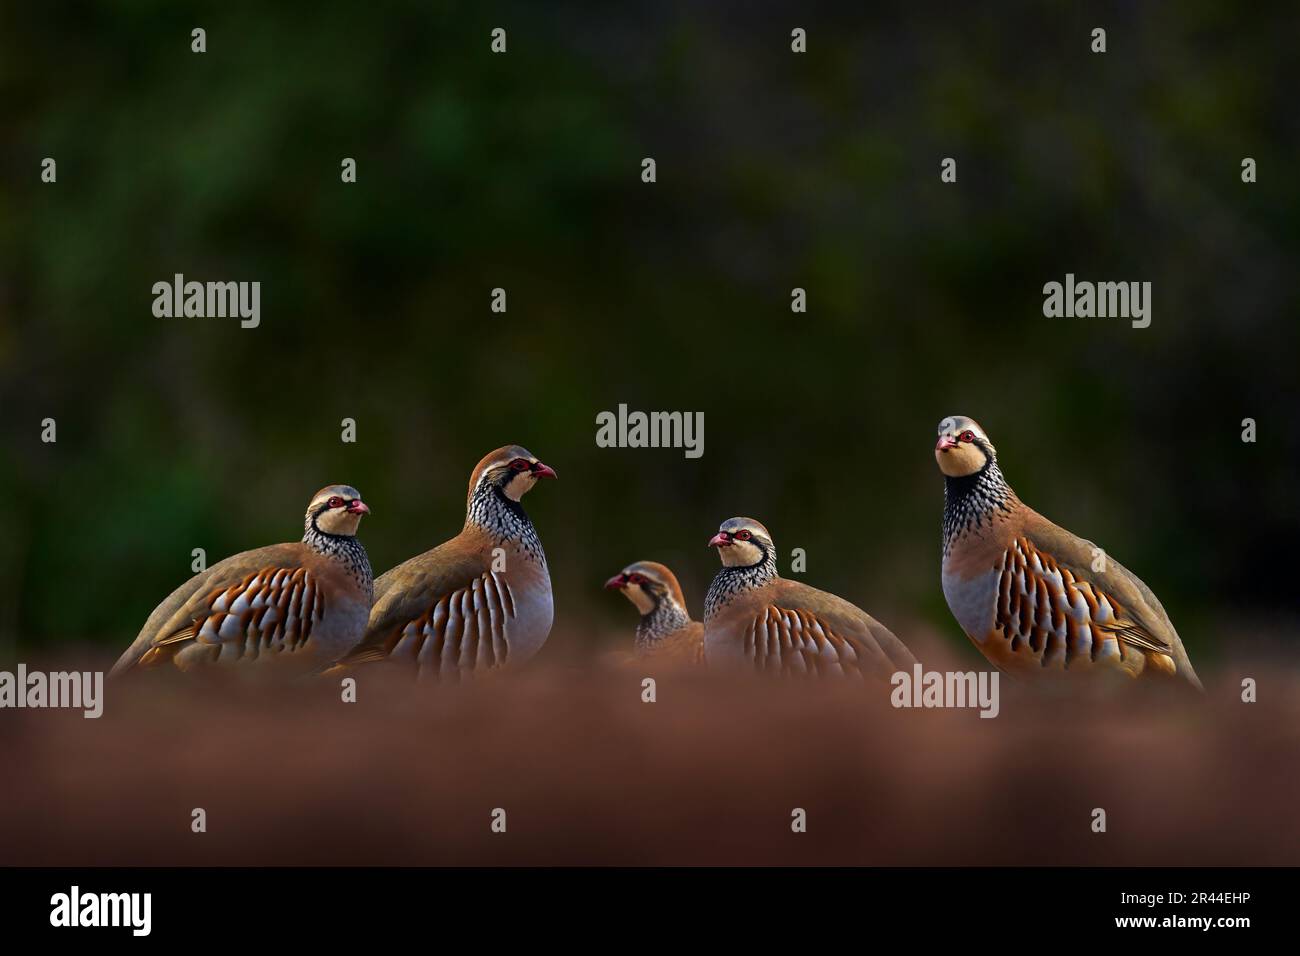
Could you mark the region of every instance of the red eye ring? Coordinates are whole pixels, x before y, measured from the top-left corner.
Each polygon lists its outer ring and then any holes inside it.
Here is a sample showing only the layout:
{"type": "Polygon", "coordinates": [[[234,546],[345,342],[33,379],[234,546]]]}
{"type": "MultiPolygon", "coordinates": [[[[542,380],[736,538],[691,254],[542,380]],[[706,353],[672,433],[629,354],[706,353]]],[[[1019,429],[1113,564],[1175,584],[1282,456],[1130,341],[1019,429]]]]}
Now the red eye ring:
{"type": "Polygon", "coordinates": [[[644,577],[638,573],[633,573],[627,578],[629,584],[641,585],[645,583],[644,577]]]}
{"type": "Polygon", "coordinates": [[[523,471],[528,469],[531,467],[529,462],[524,459],[520,458],[512,461],[510,465],[511,468],[516,471],[523,471]]]}
{"type": "Polygon", "coordinates": [[[973,431],[967,430],[960,434],[959,439],[960,441],[969,443],[974,441],[975,437],[973,431]]]}
{"type": "Polygon", "coordinates": [[[343,498],[336,496],[332,496],[327,503],[327,507],[331,509],[341,507],[343,504],[343,498]]]}
{"type": "Polygon", "coordinates": [[[736,540],[749,540],[751,537],[751,533],[747,530],[740,530],[735,535],[736,540]]]}

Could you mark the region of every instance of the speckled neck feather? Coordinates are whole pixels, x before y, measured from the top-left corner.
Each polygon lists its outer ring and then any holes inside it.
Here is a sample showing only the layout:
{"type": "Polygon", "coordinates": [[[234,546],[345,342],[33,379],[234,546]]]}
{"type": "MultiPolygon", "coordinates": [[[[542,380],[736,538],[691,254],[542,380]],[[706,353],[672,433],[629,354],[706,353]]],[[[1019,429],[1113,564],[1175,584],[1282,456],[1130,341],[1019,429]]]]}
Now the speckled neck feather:
{"type": "Polygon", "coordinates": [[[508,541],[521,549],[528,560],[537,562],[546,568],[546,558],[536,529],[519,502],[513,500],[508,497],[499,483],[485,478],[475,488],[467,508],[466,526],[476,526],[491,536],[497,545],[508,541]]]}
{"type": "Polygon", "coordinates": [[[339,563],[367,594],[373,595],[373,574],[366,550],[355,536],[331,534],[320,529],[316,522],[316,514],[309,513],[306,517],[302,542],[317,553],[339,563]]]}
{"type": "Polygon", "coordinates": [[[984,467],[972,475],[957,477],[945,476],[945,504],[943,518],[943,554],[946,558],[955,540],[987,523],[991,528],[994,516],[998,510],[1010,513],[1018,502],[1018,498],[1003,476],[994,458],[989,458],[984,467]]]}
{"type": "Polygon", "coordinates": [[[752,565],[733,567],[725,566],[720,569],[711,583],[705,602],[705,618],[710,617],[723,608],[736,597],[746,591],[763,585],[776,578],[778,574],[773,551],[765,546],[759,545],[763,552],[762,560],[752,565]]]}
{"type": "Polygon", "coordinates": [[[651,596],[655,603],[651,611],[641,616],[637,629],[635,644],[640,647],[652,644],[690,624],[689,614],[671,596],[652,593],[651,596]]]}

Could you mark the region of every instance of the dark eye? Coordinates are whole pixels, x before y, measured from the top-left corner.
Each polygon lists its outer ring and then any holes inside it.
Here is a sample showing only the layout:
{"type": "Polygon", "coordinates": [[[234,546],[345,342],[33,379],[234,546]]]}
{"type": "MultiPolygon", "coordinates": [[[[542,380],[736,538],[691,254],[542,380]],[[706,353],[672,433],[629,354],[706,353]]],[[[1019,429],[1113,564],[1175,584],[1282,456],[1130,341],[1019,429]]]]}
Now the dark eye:
{"type": "Polygon", "coordinates": [[[334,496],[329,499],[326,506],[331,509],[341,507],[343,504],[343,499],[337,496],[334,496]]]}
{"type": "Polygon", "coordinates": [[[746,530],[742,530],[737,532],[735,536],[737,540],[749,540],[751,537],[751,533],[746,530]]]}
{"type": "Polygon", "coordinates": [[[530,463],[524,459],[514,459],[511,463],[510,467],[516,471],[522,471],[530,469],[530,463]]]}
{"type": "Polygon", "coordinates": [[[628,579],[629,583],[639,585],[643,584],[646,581],[642,575],[634,573],[635,574],[630,575],[628,579]]]}
{"type": "Polygon", "coordinates": [[[962,432],[958,439],[963,442],[973,442],[975,437],[973,432],[969,430],[962,432]]]}

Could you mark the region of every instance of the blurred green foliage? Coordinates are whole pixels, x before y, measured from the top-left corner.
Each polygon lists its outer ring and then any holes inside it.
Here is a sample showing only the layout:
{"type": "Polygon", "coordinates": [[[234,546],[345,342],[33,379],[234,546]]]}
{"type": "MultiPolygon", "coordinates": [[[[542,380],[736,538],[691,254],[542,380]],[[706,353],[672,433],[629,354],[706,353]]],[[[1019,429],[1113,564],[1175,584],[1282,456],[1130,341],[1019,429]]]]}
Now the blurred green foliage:
{"type": "Polygon", "coordinates": [[[901,631],[923,620],[961,643],[937,589],[942,485],[930,455],[936,422],[947,413],[971,414],[987,427],[1022,498],[1126,562],[1160,594],[1195,655],[1293,620],[1289,553],[1297,538],[1297,116],[1293,18],[1227,3],[898,7],[847,12],[832,4],[670,3],[652,9],[574,4],[191,4],[141,1],[11,6],[0,34],[0,137],[0,494],[7,507],[0,552],[0,649],[12,653],[82,640],[122,646],[204,546],[210,558],[296,536],[309,494],[330,481],[356,484],[375,509],[362,531],[377,572],[450,536],[461,524],[467,471],[487,449],[520,441],[560,473],[527,501],[550,555],[561,631],[631,625],[630,609],[599,591],[604,578],[633,558],[670,563],[697,609],[717,560],[704,544],[721,519],[745,513],[767,522],[782,549],[806,548],[809,582],[844,593],[901,631]],[[595,414],[618,406],[706,412],[705,455],[595,448],[595,414]],[[261,281],[262,327],[243,331],[235,320],[153,318],[151,284],[180,272],[188,278],[261,281]],[[1064,277],[1153,282],[1153,324],[1042,318],[1042,285],[1064,277]],[[958,158],[958,184],[939,183],[941,157],[958,158]],[[1108,54],[1088,52],[1094,25],[1108,28],[1108,54]],[[808,289],[809,314],[790,314],[792,287],[808,289]],[[810,53],[790,53],[792,27],[808,29],[810,53]],[[492,27],[508,29],[508,54],[488,51],[492,27]],[[490,289],[508,289],[508,314],[489,312],[490,289]],[[1240,182],[1241,157],[1258,159],[1259,183],[1240,182]],[[44,156],[58,159],[58,184],[38,181],[44,156]],[[343,416],[360,423],[355,446],[338,440],[343,416]],[[1240,442],[1241,419],[1259,420],[1259,443],[1240,442]],[[357,158],[359,182],[340,183],[342,157],[357,158]],[[44,417],[58,419],[58,444],[39,442],[44,417]],[[192,27],[206,28],[208,53],[190,53],[192,27]],[[643,156],[657,159],[658,183],[639,181],[643,156]]]}

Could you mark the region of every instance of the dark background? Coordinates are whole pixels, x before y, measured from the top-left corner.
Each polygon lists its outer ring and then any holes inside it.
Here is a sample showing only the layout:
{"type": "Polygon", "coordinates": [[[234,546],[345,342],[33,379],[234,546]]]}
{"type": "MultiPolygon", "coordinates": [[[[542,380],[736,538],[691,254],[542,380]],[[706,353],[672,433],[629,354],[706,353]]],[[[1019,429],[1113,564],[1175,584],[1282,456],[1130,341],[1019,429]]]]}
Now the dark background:
{"type": "Polygon", "coordinates": [[[309,495],[327,482],[354,483],[374,509],[361,532],[378,573],[459,529],[469,468],[490,448],[519,441],[560,472],[526,501],[551,558],[558,622],[544,655],[585,655],[630,633],[633,613],[599,584],[631,559],[661,559],[677,570],[696,614],[717,559],[704,544],[723,518],[746,513],[766,522],[782,551],[808,550],[807,580],[862,604],[903,635],[932,631],[974,662],[937,586],[942,485],[931,454],[937,420],[964,412],[986,426],[1021,497],[1136,570],[1161,597],[1201,669],[1239,653],[1294,652],[1296,504],[1298,143],[1296,16],[1258,4],[1002,4],[841,10],[839,4],[670,3],[651,5],[403,4],[7,4],[0,33],[0,501],[0,658],[123,648],[157,602],[189,574],[192,547],[220,556],[296,536],[309,495]],[[1153,325],[1137,331],[1124,319],[1044,319],[1041,286],[1070,272],[1082,279],[1153,282],[1153,325]],[[262,327],[243,331],[235,319],[154,319],[151,286],[180,272],[189,279],[261,281],[262,327]],[[618,407],[705,412],[705,455],[595,447],[595,414],[618,407]],[[808,315],[790,314],[792,287],[808,289],[808,315]],[[1088,52],[1092,27],[1107,28],[1109,53],[1088,52]],[[58,444],[40,443],[40,419],[58,419],[58,444]],[[488,51],[494,26],[508,29],[508,54],[488,51]],[[939,182],[944,156],[958,159],[958,184],[939,182]],[[793,27],[808,30],[808,54],[789,52],[793,27]],[[58,184],[39,182],[44,156],[58,160],[58,184]],[[1242,157],[1257,159],[1259,183],[1240,182],[1242,157]],[[340,183],[341,158],[357,159],[358,183],[340,183]],[[208,53],[190,53],[192,27],[207,29],[208,53]],[[508,290],[508,314],[488,310],[495,286],[508,290]],[[344,416],[358,420],[357,444],[339,442],[344,416]],[[1241,443],[1242,418],[1258,420],[1259,443],[1241,443]],[[657,159],[658,183],[639,181],[644,156],[657,159]]]}

